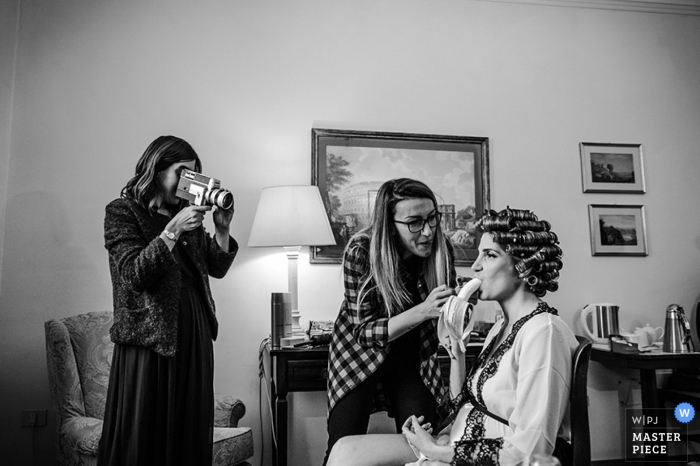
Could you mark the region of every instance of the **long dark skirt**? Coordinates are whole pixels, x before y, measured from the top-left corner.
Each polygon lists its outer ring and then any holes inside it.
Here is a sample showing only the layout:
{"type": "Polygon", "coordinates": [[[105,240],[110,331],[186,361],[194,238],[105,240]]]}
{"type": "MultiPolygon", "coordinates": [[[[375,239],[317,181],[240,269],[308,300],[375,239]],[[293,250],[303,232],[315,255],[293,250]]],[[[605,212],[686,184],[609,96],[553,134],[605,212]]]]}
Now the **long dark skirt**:
{"type": "Polygon", "coordinates": [[[213,388],[214,357],[210,327],[205,309],[195,288],[183,287],[178,322],[178,349],[175,357],[165,357],[143,347],[115,344],[105,413],[104,426],[99,448],[98,466],[139,466],[210,465],[212,460],[213,414],[214,401],[213,388]]]}

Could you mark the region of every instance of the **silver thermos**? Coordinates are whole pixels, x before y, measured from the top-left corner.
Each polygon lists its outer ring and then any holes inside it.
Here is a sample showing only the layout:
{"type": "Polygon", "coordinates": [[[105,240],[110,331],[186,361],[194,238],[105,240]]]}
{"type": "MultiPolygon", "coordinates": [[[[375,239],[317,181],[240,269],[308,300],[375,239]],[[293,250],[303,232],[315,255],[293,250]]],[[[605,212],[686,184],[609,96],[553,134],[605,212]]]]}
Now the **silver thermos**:
{"type": "Polygon", "coordinates": [[[691,332],[690,323],[686,316],[682,307],[676,304],[672,304],[667,307],[666,313],[664,337],[663,348],[663,352],[676,353],[687,353],[694,352],[694,345],[691,336],[691,332]]]}

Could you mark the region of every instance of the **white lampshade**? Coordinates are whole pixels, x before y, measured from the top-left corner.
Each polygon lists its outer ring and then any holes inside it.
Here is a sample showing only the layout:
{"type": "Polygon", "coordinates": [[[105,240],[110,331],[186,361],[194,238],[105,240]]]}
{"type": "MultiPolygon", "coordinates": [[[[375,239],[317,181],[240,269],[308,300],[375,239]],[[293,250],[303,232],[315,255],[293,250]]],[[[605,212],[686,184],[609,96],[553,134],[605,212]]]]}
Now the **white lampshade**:
{"type": "Polygon", "coordinates": [[[305,336],[300,324],[301,313],[298,309],[298,255],[302,246],[323,245],[332,245],[336,244],[318,187],[314,186],[280,186],[263,188],[248,242],[248,247],[284,247],[288,261],[288,286],[292,301],[291,312],[293,336],[286,340],[292,344],[303,340],[305,336]]]}
{"type": "Polygon", "coordinates": [[[314,186],[279,186],[263,188],[248,242],[249,247],[331,245],[336,244],[318,187],[314,186]]]}

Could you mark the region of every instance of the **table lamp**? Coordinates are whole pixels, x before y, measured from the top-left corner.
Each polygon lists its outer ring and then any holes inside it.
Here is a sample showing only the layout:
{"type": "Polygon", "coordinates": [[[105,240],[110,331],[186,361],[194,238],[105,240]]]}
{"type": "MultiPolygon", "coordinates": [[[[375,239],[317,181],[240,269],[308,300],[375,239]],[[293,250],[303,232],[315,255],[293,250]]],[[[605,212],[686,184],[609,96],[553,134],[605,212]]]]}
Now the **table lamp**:
{"type": "Polygon", "coordinates": [[[304,339],[305,334],[299,323],[301,314],[298,308],[298,255],[302,246],[325,245],[335,245],[336,242],[317,186],[278,186],[263,188],[248,242],[248,247],[284,247],[288,260],[288,289],[292,297],[292,327],[293,341],[304,339]]]}

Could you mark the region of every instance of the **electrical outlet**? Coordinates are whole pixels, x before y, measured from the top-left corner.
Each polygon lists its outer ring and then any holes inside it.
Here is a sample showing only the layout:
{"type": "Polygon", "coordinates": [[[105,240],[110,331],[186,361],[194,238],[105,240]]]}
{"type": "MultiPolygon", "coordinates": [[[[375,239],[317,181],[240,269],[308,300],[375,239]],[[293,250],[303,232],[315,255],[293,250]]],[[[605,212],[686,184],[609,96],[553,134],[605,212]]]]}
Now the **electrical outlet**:
{"type": "Polygon", "coordinates": [[[47,410],[27,410],[21,412],[21,427],[41,427],[46,426],[47,422],[47,410]]]}

